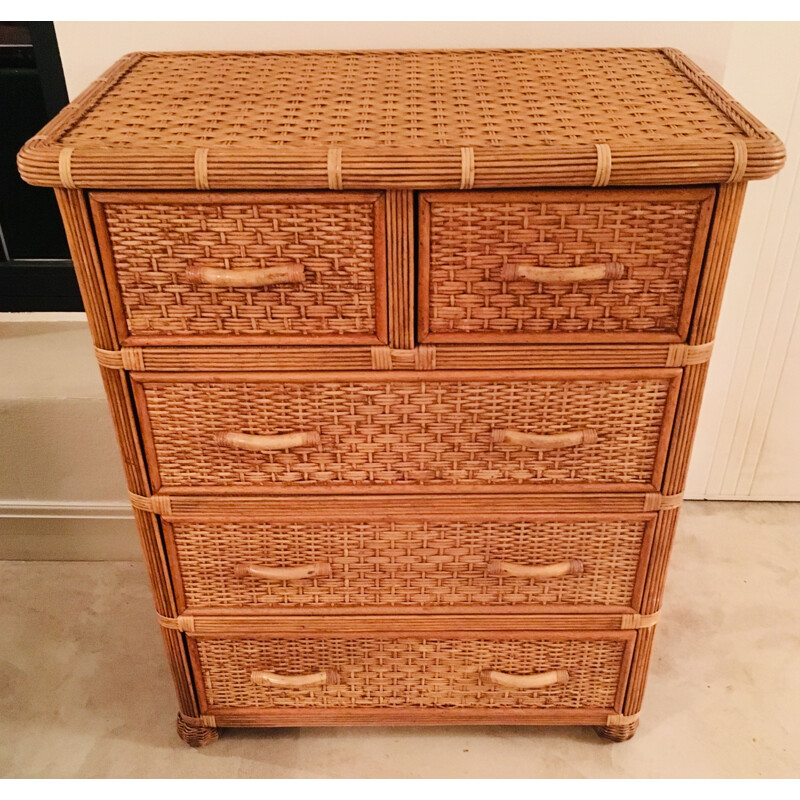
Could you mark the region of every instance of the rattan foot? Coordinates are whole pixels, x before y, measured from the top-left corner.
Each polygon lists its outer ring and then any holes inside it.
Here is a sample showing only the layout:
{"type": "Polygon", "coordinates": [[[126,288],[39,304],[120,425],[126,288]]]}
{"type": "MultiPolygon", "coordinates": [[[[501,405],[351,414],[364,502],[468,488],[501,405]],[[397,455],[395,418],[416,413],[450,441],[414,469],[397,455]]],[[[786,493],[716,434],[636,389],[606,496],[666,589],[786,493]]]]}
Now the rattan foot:
{"type": "Polygon", "coordinates": [[[639,719],[635,719],[627,723],[621,724],[614,724],[602,726],[596,726],[595,729],[599,736],[615,742],[620,742],[628,740],[634,736],[639,724],[639,719]]]}
{"type": "Polygon", "coordinates": [[[201,747],[215,742],[219,737],[218,728],[200,724],[192,718],[179,713],[177,719],[177,730],[178,734],[182,740],[192,747],[201,747]]]}

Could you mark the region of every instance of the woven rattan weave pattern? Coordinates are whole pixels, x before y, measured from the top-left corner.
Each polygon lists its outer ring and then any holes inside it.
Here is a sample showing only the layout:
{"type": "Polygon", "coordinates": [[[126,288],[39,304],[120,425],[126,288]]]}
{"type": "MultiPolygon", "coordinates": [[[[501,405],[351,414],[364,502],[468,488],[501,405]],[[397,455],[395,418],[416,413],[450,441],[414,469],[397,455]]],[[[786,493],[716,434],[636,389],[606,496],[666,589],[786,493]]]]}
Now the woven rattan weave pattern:
{"type": "Polygon", "coordinates": [[[520,634],[518,638],[426,638],[418,637],[376,638],[311,638],[223,639],[199,638],[193,641],[202,670],[207,706],[203,712],[213,712],[219,707],[270,708],[395,707],[480,708],[615,708],[630,637],[619,633],[589,639],[570,635],[543,637],[520,634]],[[519,675],[557,670],[566,670],[570,677],[565,683],[536,690],[516,690],[490,685],[480,679],[480,670],[496,670],[519,675]],[[292,689],[257,686],[251,680],[252,671],[262,670],[301,675],[328,669],[339,672],[341,683],[314,688],[292,689]]]}
{"type": "Polygon", "coordinates": [[[106,264],[112,281],[118,284],[121,297],[120,329],[134,340],[192,335],[214,339],[234,336],[289,337],[337,338],[343,342],[385,342],[386,321],[385,284],[385,243],[383,239],[383,201],[381,195],[307,195],[301,199],[284,196],[152,195],[145,198],[124,194],[94,195],[96,223],[107,232],[109,251],[106,264]],[[299,268],[302,280],[248,288],[190,282],[186,277],[188,268],[218,270],[235,274],[240,270],[299,268]]]}
{"type": "Polygon", "coordinates": [[[522,520],[505,522],[462,520],[440,521],[416,520],[296,522],[288,523],[242,521],[223,522],[175,521],[164,529],[176,545],[175,565],[189,607],[256,607],[266,609],[389,607],[396,610],[460,606],[482,607],[539,605],[636,607],[637,581],[649,555],[644,541],[651,532],[654,514],[625,519],[522,520]],[[491,575],[490,566],[495,560],[523,565],[542,565],[579,560],[579,573],[545,579],[491,575]],[[329,568],[330,574],[309,579],[277,580],[237,574],[237,567],[260,566],[287,568],[321,563],[329,568]]]}
{"type": "Polygon", "coordinates": [[[576,334],[591,333],[597,341],[613,340],[616,334],[631,334],[644,341],[652,334],[682,339],[686,334],[715,193],[702,189],[590,193],[572,191],[488,193],[424,194],[420,197],[422,247],[420,258],[420,336],[423,341],[467,341],[467,334],[485,334],[481,340],[504,341],[508,335],[559,334],[573,342],[576,334]],[[617,265],[621,270],[616,278],[576,282],[567,278],[558,282],[531,280],[514,272],[531,267],[562,271],[589,265],[617,265]],[[446,336],[453,331],[463,336],[446,336]]]}
{"type": "Polygon", "coordinates": [[[543,144],[630,139],[631,132],[649,140],[746,135],[751,132],[719,110],[657,50],[597,50],[535,51],[409,51],[195,54],[149,54],[135,64],[82,119],[58,138],[63,145],[115,145],[193,147],[272,145],[381,145],[386,146],[543,144]]]}
{"type": "Polygon", "coordinates": [[[332,375],[263,375],[207,382],[188,376],[180,380],[167,374],[137,376],[136,393],[145,436],[152,441],[151,467],[165,488],[266,486],[274,490],[322,487],[382,487],[391,492],[403,487],[472,485],[585,489],[593,487],[654,489],[660,478],[664,443],[669,433],[680,374],[676,369],[637,373],[442,373],[433,378],[415,373],[359,374],[351,379],[332,375]],[[219,443],[219,434],[280,435],[308,432],[319,435],[319,443],[295,443],[292,447],[256,452],[219,443]],[[544,435],[587,430],[596,434],[582,444],[548,449],[496,441],[501,430],[544,435]]]}

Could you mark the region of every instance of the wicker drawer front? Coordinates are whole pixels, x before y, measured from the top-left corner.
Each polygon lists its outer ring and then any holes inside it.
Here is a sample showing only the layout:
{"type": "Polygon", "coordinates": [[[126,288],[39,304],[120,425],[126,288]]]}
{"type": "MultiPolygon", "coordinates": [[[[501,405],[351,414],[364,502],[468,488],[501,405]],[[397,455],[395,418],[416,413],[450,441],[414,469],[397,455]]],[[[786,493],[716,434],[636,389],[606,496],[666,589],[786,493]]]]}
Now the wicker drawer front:
{"type": "Polygon", "coordinates": [[[448,491],[464,485],[481,485],[501,491],[517,491],[522,487],[547,490],[655,490],[660,480],[681,371],[668,369],[644,371],[553,371],[421,373],[343,373],[191,375],[132,373],[154,488],[234,491],[246,486],[275,491],[410,491],[424,487],[448,491]]]}
{"type": "Polygon", "coordinates": [[[184,607],[192,611],[249,608],[265,611],[318,611],[412,612],[422,609],[446,611],[481,608],[531,610],[551,605],[563,610],[601,609],[618,612],[637,610],[649,553],[655,514],[619,515],[566,514],[556,518],[531,511],[536,502],[522,498],[518,518],[498,520],[486,515],[451,515],[447,520],[434,515],[435,501],[405,515],[381,514],[377,501],[354,502],[347,519],[332,519],[316,514],[312,499],[282,513],[283,519],[242,519],[229,521],[176,519],[164,523],[174,574],[179,575],[184,607]]]}
{"type": "Polygon", "coordinates": [[[382,193],[342,193],[334,194],[151,194],[101,193],[92,195],[93,214],[98,230],[120,338],[125,342],[148,344],[259,342],[286,343],[375,343],[387,341],[384,202],[382,193]]]}
{"type": "Polygon", "coordinates": [[[497,633],[403,636],[387,633],[366,637],[347,636],[313,637],[298,633],[293,637],[225,638],[190,638],[190,649],[202,676],[204,713],[227,709],[325,709],[348,708],[376,709],[419,708],[550,709],[618,709],[633,637],[631,633],[566,634],[497,633]],[[557,683],[539,688],[513,688],[495,683],[484,671],[493,671],[512,676],[530,676],[558,671],[557,683]],[[265,685],[258,676],[264,672],[309,681],[326,681],[322,685],[299,687],[265,685]]]}
{"type": "Polygon", "coordinates": [[[713,189],[692,189],[427,193],[420,197],[420,340],[433,342],[638,341],[679,341],[686,337],[714,199],[713,189]]]}

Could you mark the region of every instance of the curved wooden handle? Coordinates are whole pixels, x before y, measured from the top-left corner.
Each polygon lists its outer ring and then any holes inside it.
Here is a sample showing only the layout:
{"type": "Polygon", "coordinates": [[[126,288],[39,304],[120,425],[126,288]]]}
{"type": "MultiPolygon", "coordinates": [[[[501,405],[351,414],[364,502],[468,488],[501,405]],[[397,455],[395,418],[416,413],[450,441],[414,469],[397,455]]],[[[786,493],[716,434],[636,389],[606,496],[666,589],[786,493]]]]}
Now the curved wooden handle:
{"type": "Polygon", "coordinates": [[[482,681],[506,688],[515,689],[530,689],[543,688],[554,685],[568,683],[569,677],[567,670],[559,669],[546,672],[527,675],[518,675],[491,670],[482,670],[480,676],[482,681]]]}
{"type": "Polygon", "coordinates": [[[298,264],[292,264],[262,268],[232,269],[215,268],[207,266],[191,265],[185,270],[184,277],[186,282],[196,284],[205,284],[220,287],[232,287],[236,288],[259,287],[275,284],[290,283],[302,283],[304,279],[304,271],[302,266],[298,264]]]}
{"type": "Polygon", "coordinates": [[[301,688],[325,685],[336,685],[342,683],[340,671],[333,669],[327,669],[319,672],[303,675],[283,675],[265,670],[259,670],[251,672],[251,682],[258,685],[283,688],[301,688]]]}
{"type": "Polygon", "coordinates": [[[317,562],[311,564],[292,567],[271,567],[252,564],[237,564],[234,569],[235,575],[240,578],[251,577],[262,579],[279,581],[304,579],[318,577],[329,577],[332,572],[330,564],[323,562],[317,562]]]}
{"type": "Polygon", "coordinates": [[[213,440],[216,445],[252,451],[271,451],[284,450],[299,447],[315,446],[320,444],[320,436],[318,432],[311,431],[273,435],[253,435],[244,433],[232,432],[216,433],[213,440]]]}
{"type": "Polygon", "coordinates": [[[540,581],[574,575],[579,575],[583,573],[583,563],[577,559],[571,559],[546,565],[531,566],[510,562],[495,560],[488,562],[488,571],[490,575],[526,578],[536,581],[540,581]]]}
{"type": "Polygon", "coordinates": [[[503,281],[526,280],[544,283],[565,283],[620,279],[625,276],[625,266],[615,263],[569,267],[546,267],[508,264],[502,269],[501,277],[503,281]]]}
{"type": "Polygon", "coordinates": [[[526,433],[508,429],[496,429],[492,431],[492,444],[506,444],[540,450],[551,450],[572,447],[584,444],[595,444],[598,440],[597,431],[588,428],[554,434],[538,434],[526,433]]]}

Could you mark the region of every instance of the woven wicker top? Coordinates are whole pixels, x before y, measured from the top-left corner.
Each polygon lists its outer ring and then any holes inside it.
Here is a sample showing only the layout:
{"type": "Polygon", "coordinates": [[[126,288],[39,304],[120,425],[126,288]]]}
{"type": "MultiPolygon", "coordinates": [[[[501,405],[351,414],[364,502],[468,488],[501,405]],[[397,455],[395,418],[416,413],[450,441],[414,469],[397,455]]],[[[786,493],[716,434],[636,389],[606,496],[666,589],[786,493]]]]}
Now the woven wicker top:
{"type": "Polygon", "coordinates": [[[21,175],[32,183],[48,185],[147,188],[279,188],[454,187],[521,185],[604,185],[608,183],[692,183],[768,176],[781,167],[784,155],[779,140],[676,50],[595,49],[591,50],[524,50],[196,53],[134,53],[122,59],[25,146],[20,156],[21,175]]]}

